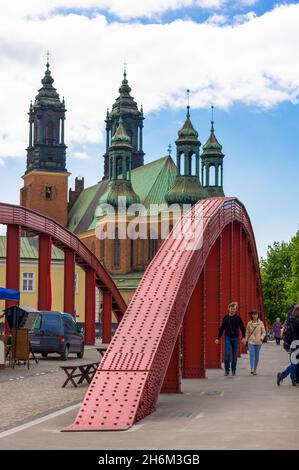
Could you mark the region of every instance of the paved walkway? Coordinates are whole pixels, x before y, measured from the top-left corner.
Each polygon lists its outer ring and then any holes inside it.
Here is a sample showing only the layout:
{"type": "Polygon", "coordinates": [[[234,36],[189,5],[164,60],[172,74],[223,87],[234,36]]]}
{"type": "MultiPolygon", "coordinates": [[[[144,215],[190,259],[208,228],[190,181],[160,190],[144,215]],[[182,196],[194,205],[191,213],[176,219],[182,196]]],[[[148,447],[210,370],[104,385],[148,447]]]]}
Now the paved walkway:
{"type": "MultiPolygon", "coordinates": [[[[282,348],[271,343],[262,346],[261,367],[257,376],[250,376],[248,366],[248,357],[244,356],[239,360],[237,377],[223,377],[223,370],[208,370],[208,380],[183,380],[183,393],[179,395],[161,394],[156,412],[127,431],[117,432],[63,433],[59,431],[73,422],[79,406],[72,406],[51,417],[47,416],[51,409],[36,423],[28,423],[18,431],[11,429],[12,434],[6,435],[0,432],[0,449],[161,449],[299,449],[299,388],[291,386],[288,379],[278,388],[275,382],[276,372],[287,365],[288,357],[282,348]]],[[[2,410],[5,406],[5,399],[2,393],[2,410]]],[[[79,392],[84,395],[86,387],[79,392]]]]}

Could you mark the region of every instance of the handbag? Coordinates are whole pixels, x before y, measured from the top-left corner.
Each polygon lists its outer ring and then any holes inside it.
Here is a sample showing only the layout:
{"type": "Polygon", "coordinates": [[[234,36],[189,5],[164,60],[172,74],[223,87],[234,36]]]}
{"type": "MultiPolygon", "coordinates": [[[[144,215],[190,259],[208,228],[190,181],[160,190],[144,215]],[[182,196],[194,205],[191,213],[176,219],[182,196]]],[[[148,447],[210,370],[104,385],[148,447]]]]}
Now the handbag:
{"type": "Polygon", "coordinates": [[[254,328],[250,334],[246,342],[246,346],[248,349],[248,341],[249,339],[252,335],[256,329],[259,325],[258,325],[255,327],[254,328]]]}

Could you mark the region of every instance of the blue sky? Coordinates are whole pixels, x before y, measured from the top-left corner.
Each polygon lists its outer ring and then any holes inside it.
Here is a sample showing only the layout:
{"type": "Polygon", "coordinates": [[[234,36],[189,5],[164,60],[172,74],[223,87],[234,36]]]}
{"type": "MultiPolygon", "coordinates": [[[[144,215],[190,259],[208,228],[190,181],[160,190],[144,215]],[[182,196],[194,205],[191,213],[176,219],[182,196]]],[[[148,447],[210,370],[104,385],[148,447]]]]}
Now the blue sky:
{"type": "Polygon", "coordinates": [[[186,6],[178,8],[180,0],[152,0],[144,7],[145,3],[127,1],[125,9],[123,0],[85,0],[86,9],[82,10],[82,0],[60,0],[50,1],[25,0],[18,12],[8,6],[0,6],[0,64],[2,72],[0,79],[0,105],[3,118],[0,130],[0,168],[1,174],[0,201],[18,203],[26,159],[25,151],[28,135],[27,113],[30,100],[34,98],[44,71],[45,51],[51,50],[51,70],[59,93],[65,95],[68,112],[66,138],[69,145],[67,167],[72,174],[70,184],[78,174],[85,177],[86,187],[101,180],[103,168],[105,109],[114,103],[122,77],[123,60],[128,62],[128,77],[132,93],[139,105],[143,103],[145,111],[144,144],[147,162],[165,155],[170,142],[173,148],[172,155],[175,159],[175,138],[185,116],[185,89],[190,88],[191,118],[203,145],[209,135],[211,103],[215,105],[215,130],[224,152],[224,189],[226,194],[238,197],[245,205],[251,218],[260,255],[265,256],[267,245],[276,240],[289,240],[298,229],[298,210],[299,190],[296,181],[299,165],[297,137],[298,131],[299,60],[297,52],[299,15],[298,2],[198,0],[202,7],[196,7],[196,0],[181,0],[186,6]],[[68,4],[76,5],[80,8],[69,10],[68,4]]]}

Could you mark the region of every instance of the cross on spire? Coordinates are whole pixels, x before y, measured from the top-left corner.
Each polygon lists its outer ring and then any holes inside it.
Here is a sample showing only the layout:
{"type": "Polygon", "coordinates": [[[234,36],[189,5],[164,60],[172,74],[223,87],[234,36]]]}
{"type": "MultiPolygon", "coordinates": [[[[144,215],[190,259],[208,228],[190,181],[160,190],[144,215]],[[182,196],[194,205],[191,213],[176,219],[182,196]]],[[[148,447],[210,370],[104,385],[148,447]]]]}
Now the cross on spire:
{"type": "Polygon", "coordinates": [[[190,111],[189,113],[190,108],[189,101],[190,94],[190,90],[188,89],[186,90],[187,98],[187,117],[190,117],[190,111]]]}
{"type": "Polygon", "coordinates": [[[126,77],[126,70],[127,62],[125,61],[123,62],[124,68],[124,77],[126,77]]]}
{"type": "Polygon", "coordinates": [[[211,105],[211,129],[213,132],[214,128],[214,107],[215,106],[211,105]]]}
{"type": "Polygon", "coordinates": [[[168,150],[168,155],[171,156],[172,149],[172,145],[170,143],[168,146],[167,152],[168,150]]]}

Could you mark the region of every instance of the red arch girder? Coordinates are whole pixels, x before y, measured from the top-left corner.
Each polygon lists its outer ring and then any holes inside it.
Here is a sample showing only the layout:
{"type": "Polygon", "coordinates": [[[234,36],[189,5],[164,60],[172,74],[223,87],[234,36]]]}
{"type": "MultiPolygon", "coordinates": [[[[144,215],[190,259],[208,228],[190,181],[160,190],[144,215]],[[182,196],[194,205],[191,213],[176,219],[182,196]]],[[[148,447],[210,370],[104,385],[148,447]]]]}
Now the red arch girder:
{"type": "Polygon", "coordinates": [[[61,225],[52,219],[22,206],[13,205],[4,203],[0,203],[0,224],[7,225],[14,225],[19,226],[27,232],[37,235],[46,234],[51,236],[54,245],[63,250],[70,249],[75,252],[76,260],[77,264],[86,270],[87,268],[92,269],[95,273],[97,286],[103,291],[109,291],[112,296],[112,308],[119,320],[121,319],[125,312],[127,307],[125,302],[109,274],[97,258],[84,244],[78,237],[61,225]]]}
{"type": "MultiPolygon", "coordinates": [[[[198,203],[191,209],[191,219],[197,227],[202,221],[201,234],[203,241],[200,250],[190,251],[182,249],[184,241],[173,237],[174,230],[164,242],[147,269],[133,297],[125,315],[94,377],[75,421],[67,430],[71,431],[94,430],[118,430],[130,428],[133,423],[145,417],[153,411],[181,329],[186,309],[195,286],[206,262],[209,252],[227,224],[238,222],[243,228],[253,255],[252,259],[256,270],[256,285],[260,287],[259,265],[254,237],[250,221],[244,206],[235,198],[211,198],[198,203]],[[202,216],[198,215],[202,210],[202,216]]],[[[181,219],[183,227],[188,229],[190,217],[185,216],[181,219]]]]}

